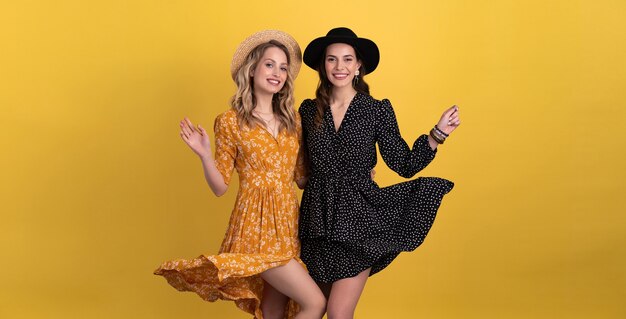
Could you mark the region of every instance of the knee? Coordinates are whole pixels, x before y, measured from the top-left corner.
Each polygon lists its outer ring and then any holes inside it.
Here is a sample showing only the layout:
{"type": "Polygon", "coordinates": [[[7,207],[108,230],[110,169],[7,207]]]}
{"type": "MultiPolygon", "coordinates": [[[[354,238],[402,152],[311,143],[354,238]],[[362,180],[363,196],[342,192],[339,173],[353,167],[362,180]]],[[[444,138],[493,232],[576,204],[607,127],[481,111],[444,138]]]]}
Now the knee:
{"type": "Polygon", "coordinates": [[[322,317],[326,311],[326,299],[322,293],[318,293],[320,294],[314,296],[314,297],[308,299],[305,305],[303,305],[309,312],[314,313],[315,313],[316,317],[322,318],[322,317]]]}
{"type": "Polygon", "coordinates": [[[327,318],[330,319],[350,319],[354,318],[354,310],[356,310],[349,307],[343,307],[336,305],[329,305],[327,311],[327,318]]]}
{"type": "Polygon", "coordinates": [[[319,311],[321,316],[319,317],[323,316],[326,311],[327,303],[327,301],[324,295],[320,293],[318,297],[314,299],[316,300],[314,302],[316,309],[320,310],[319,311]]]}

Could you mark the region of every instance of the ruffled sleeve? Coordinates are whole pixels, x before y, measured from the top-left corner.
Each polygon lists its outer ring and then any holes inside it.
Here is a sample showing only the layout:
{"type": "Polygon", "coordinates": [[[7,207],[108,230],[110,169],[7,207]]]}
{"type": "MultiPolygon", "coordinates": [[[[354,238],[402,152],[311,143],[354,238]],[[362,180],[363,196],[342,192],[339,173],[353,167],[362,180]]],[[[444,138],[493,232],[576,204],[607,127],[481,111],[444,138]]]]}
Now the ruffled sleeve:
{"type": "Polygon", "coordinates": [[[380,102],[377,116],[376,137],[382,157],[388,167],[403,177],[410,178],[426,167],[435,157],[436,151],[431,149],[428,142],[428,136],[424,134],[417,139],[413,144],[412,150],[400,134],[395,113],[389,100],[385,99],[380,102]]]}
{"type": "Polygon", "coordinates": [[[214,123],[215,141],[215,163],[216,167],[223,177],[224,181],[227,185],[229,184],[237,155],[237,149],[234,130],[238,125],[235,116],[229,116],[229,111],[217,116],[214,123]]]}

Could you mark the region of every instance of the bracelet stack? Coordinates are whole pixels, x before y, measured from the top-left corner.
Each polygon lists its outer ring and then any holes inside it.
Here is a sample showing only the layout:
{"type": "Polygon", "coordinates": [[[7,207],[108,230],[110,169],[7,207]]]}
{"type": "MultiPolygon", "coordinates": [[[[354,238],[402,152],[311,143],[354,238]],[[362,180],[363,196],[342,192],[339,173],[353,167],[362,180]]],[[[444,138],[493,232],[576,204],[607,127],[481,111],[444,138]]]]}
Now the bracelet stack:
{"type": "Polygon", "coordinates": [[[441,130],[435,125],[431,130],[429,135],[439,144],[443,144],[449,135],[444,132],[441,130]]]}

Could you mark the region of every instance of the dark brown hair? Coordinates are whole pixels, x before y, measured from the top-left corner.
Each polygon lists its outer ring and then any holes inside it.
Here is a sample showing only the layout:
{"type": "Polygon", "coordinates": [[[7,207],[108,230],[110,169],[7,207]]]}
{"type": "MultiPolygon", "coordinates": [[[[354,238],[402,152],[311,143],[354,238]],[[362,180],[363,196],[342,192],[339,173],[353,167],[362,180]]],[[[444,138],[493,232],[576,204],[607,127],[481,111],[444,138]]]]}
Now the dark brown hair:
{"type": "MultiPolygon", "coordinates": [[[[319,80],[316,92],[316,113],[314,119],[314,123],[316,128],[320,127],[323,120],[323,115],[326,109],[330,108],[330,99],[332,94],[333,86],[329,79],[325,69],[326,51],[324,53],[318,62],[316,70],[317,70],[319,76],[319,80]]],[[[353,88],[358,92],[364,94],[369,95],[369,85],[364,81],[364,77],[367,73],[366,69],[359,54],[355,48],[355,52],[358,60],[362,62],[359,71],[358,81],[353,80],[352,83],[353,88]]]]}

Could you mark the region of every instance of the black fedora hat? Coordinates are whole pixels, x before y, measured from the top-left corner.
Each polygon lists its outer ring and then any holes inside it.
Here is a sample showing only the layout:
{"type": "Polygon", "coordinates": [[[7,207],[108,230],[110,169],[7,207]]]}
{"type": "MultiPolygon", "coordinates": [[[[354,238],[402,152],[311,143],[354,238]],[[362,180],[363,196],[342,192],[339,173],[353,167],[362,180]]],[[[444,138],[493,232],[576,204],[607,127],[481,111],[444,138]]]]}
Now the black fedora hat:
{"type": "Polygon", "coordinates": [[[305,64],[313,69],[316,69],[318,64],[323,57],[326,47],[334,43],[345,43],[351,45],[355,50],[365,67],[366,73],[372,73],[378,65],[380,57],[379,51],[377,45],[371,40],[364,38],[359,38],[351,29],[344,27],[338,27],[329,31],[326,36],[317,38],[307,45],[303,55],[303,60],[305,64]]]}

